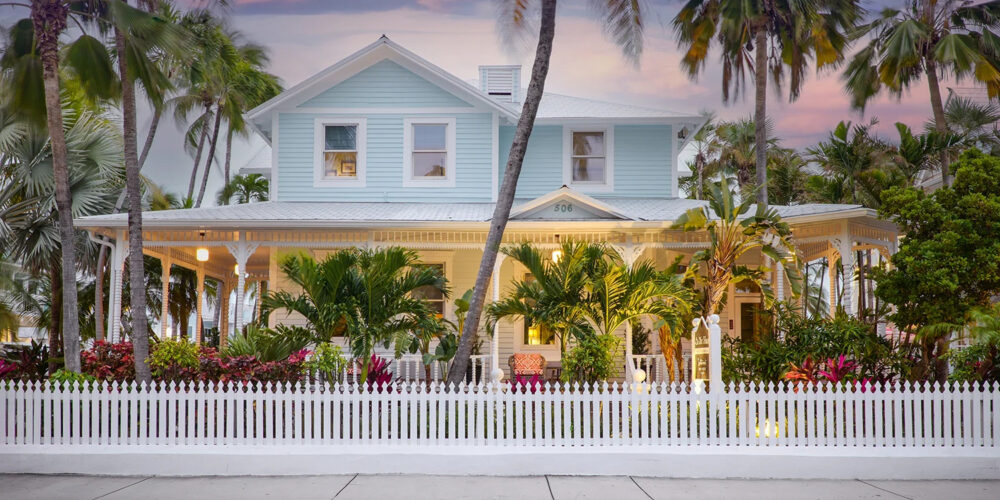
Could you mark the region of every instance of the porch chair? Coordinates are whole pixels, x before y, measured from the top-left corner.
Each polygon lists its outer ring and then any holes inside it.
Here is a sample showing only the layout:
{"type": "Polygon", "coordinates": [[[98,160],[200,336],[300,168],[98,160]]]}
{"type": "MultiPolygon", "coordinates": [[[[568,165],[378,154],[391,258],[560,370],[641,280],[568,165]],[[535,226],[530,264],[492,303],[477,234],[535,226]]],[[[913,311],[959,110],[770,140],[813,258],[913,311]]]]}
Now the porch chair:
{"type": "Polygon", "coordinates": [[[513,379],[520,375],[520,376],[529,378],[535,374],[544,379],[547,362],[541,354],[531,353],[518,353],[510,356],[508,362],[510,373],[510,378],[513,379]]]}

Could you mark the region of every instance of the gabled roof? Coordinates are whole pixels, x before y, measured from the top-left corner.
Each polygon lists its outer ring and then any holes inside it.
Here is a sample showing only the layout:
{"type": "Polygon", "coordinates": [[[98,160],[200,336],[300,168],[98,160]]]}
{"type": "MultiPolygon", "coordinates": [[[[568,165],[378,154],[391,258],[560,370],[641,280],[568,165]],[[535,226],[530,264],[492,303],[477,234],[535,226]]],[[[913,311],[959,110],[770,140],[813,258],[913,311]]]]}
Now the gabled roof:
{"type": "Polygon", "coordinates": [[[468,102],[474,105],[497,111],[504,117],[513,121],[517,120],[518,112],[495,101],[478,89],[456,77],[450,73],[402,47],[383,35],[378,40],[345,58],[251,110],[246,113],[247,118],[270,142],[270,114],[278,107],[284,105],[297,105],[370,66],[382,60],[389,59],[468,102]]]}
{"type": "Polygon", "coordinates": [[[539,210],[559,203],[572,202],[580,203],[586,212],[586,217],[597,219],[633,220],[633,218],[625,214],[609,204],[574,190],[564,185],[556,190],[512,208],[509,218],[515,220],[533,218],[538,219],[537,214],[539,210]]]}

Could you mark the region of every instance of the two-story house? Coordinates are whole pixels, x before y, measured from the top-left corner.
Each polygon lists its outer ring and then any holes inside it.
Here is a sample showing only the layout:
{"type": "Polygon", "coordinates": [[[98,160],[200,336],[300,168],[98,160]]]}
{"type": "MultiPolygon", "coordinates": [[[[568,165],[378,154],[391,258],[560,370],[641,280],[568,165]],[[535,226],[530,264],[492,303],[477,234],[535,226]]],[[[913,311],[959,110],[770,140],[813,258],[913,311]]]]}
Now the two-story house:
{"type": "MultiPolygon", "coordinates": [[[[249,124],[270,145],[271,201],[261,203],[144,213],[144,252],[168,263],[198,270],[199,277],[217,279],[236,293],[235,319],[221,321],[224,329],[240,329],[247,320],[242,289],[246,279],[263,280],[271,290],[291,287],[277,265],[284,254],[306,251],[320,257],[336,249],[354,246],[404,246],[418,250],[424,263],[440,266],[456,296],[472,288],[521,106],[521,68],[516,66],[481,66],[474,86],[383,37],[246,114],[249,124]]],[[[680,214],[702,202],[678,197],[678,153],[702,122],[700,116],[546,93],[542,100],[517,187],[517,198],[505,236],[506,243],[529,242],[549,249],[568,239],[605,242],[614,246],[629,260],[650,259],[662,266],[706,246],[707,235],[669,229],[680,214]]],[[[841,256],[851,277],[856,249],[878,247],[891,254],[896,242],[896,229],[859,205],[809,205],[775,207],[793,227],[803,260],[841,256]]],[[[537,352],[556,362],[560,354],[554,339],[515,321],[500,324],[487,348],[492,365],[506,368],[506,357],[515,352],[537,352]]],[[[127,244],[127,216],[123,214],[78,219],[77,226],[110,238],[115,249],[108,337],[117,338],[120,331],[121,271],[127,244]]],[[[731,288],[721,324],[730,335],[752,335],[760,297],[755,291],[731,288]]],[[[500,297],[511,282],[526,275],[521,265],[508,259],[497,264],[489,296],[500,297]]],[[[271,322],[294,323],[302,319],[280,310],[271,315],[271,322]]],[[[777,270],[772,277],[780,296],[790,292],[785,278],[777,270]]],[[[443,315],[453,318],[452,301],[432,296],[443,315]]],[[[844,290],[844,305],[852,312],[851,285],[844,290]]],[[[761,265],[763,256],[751,255],[746,264],[761,265]]],[[[164,283],[169,283],[170,265],[164,265],[164,283]]]]}

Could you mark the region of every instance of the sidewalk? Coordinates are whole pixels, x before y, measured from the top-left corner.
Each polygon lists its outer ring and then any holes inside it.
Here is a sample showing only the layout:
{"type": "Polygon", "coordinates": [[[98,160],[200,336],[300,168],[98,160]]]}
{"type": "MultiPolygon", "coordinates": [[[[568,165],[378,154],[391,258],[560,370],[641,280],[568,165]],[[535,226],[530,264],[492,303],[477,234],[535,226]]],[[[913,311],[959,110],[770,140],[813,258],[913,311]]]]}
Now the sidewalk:
{"type": "Polygon", "coordinates": [[[694,498],[707,500],[738,498],[742,500],[782,498],[797,499],[951,499],[955,500],[994,499],[1000,497],[1000,481],[877,481],[693,480],[632,477],[581,477],[559,476],[517,477],[383,475],[379,476],[223,477],[196,477],[192,478],[13,475],[0,475],[0,497],[11,500],[109,499],[175,500],[179,498],[215,500],[294,499],[485,499],[614,499],[618,500],[679,499],[694,498]]]}

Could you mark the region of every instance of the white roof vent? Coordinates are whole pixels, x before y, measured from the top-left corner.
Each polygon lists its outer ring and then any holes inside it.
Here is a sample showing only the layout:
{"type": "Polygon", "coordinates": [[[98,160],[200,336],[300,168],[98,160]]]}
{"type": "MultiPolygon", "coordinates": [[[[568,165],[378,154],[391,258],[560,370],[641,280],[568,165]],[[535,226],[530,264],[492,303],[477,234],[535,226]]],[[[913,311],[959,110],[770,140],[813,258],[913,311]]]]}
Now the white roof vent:
{"type": "Polygon", "coordinates": [[[479,66],[480,79],[480,89],[494,99],[500,101],[519,102],[520,81],[521,65],[495,65],[493,66],[479,66]]]}

